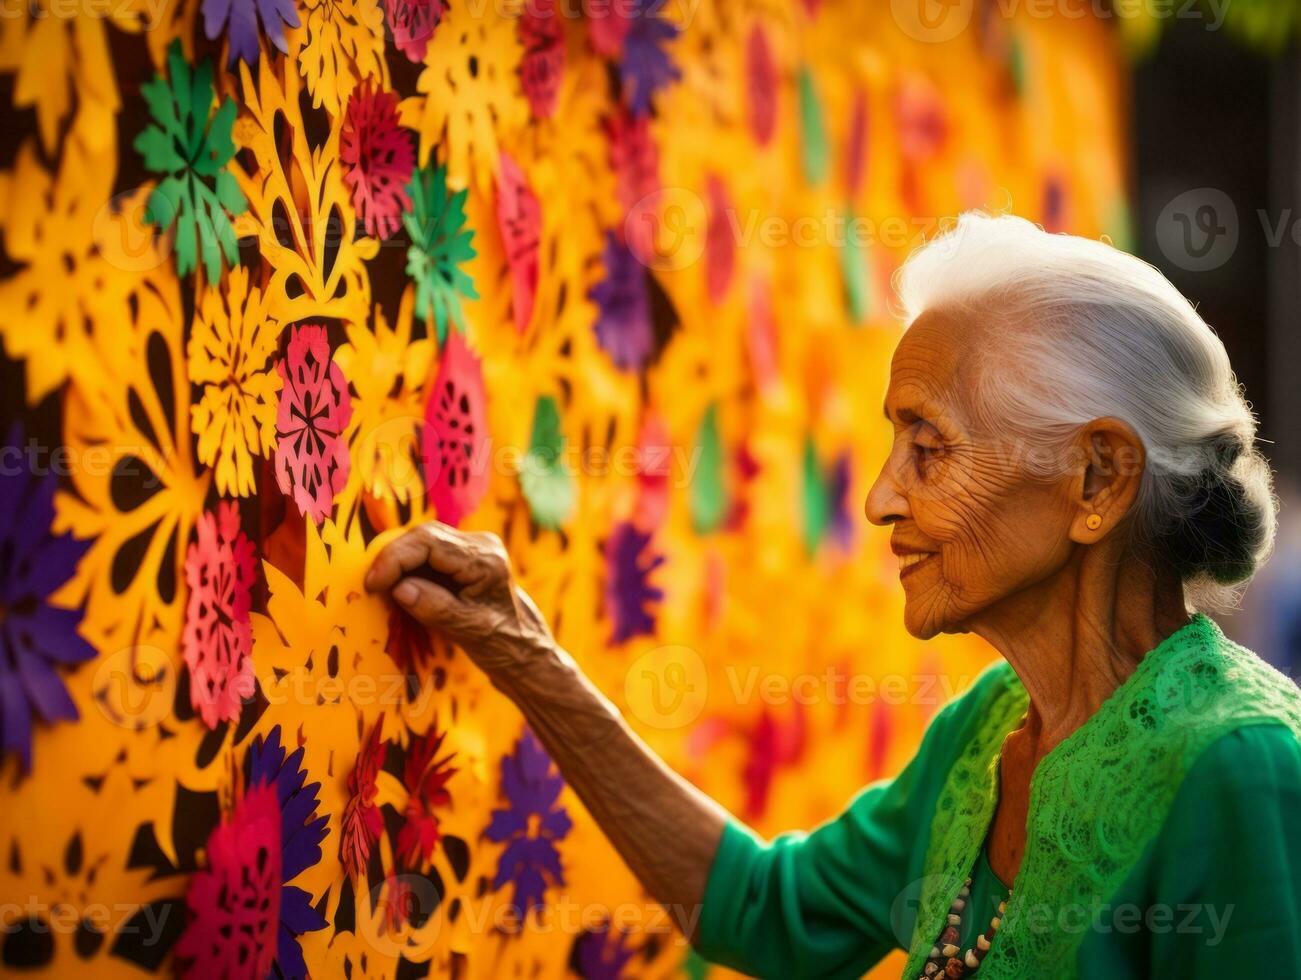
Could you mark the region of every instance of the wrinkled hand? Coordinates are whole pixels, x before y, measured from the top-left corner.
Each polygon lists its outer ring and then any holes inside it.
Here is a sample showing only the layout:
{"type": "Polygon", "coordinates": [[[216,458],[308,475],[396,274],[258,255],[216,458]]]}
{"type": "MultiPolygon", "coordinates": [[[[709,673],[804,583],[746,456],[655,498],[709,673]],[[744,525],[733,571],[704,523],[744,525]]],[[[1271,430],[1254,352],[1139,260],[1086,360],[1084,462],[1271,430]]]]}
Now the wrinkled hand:
{"type": "Polygon", "coordinates": [[[463,532],[434,521],[409,530],[380,550],[364,582],[369,592],[390,593],[394,601],[425,626],[439,631],[461,646],[492,679],[499,679],[532,655],[553,645],[550,629],[531,598],[513,582],[507,554],[498,536],[489,533],[463,532]]]}

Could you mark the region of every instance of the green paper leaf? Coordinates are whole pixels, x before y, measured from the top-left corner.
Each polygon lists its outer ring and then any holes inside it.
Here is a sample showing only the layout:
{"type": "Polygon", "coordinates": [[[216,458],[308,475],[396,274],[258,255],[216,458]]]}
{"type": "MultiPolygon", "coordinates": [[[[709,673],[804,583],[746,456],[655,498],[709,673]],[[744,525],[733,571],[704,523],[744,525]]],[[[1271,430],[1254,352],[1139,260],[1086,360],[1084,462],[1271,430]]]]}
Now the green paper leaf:
{"type": "Polygon", "coordinates": [[[803,528],[806,553],[810,556],[814,555],[825,534],[829,521],[829,507],[827,486],[819,463],[815,444],[811,436],[806,438],[803,465],[803,528]]]}
{"type": "Polygon", "coordinates": [[[800,116],[801,160],[806,180],[812,185],[819,185],[826,179],[829,167],[828,142],[822,109],[811,70],[806,66],[801,66],[799,74],[799,100],[800,116]]]}
{"type": "Polygon", "coordinates": [[[844,280],[846,302],[851,320],[856,324],[864,324],[870,315],[871,295],[871,283],[867,262],[867,255],[859,239],[855,216],[850,212],[846,212],[844,225],[846,230],[844,242],[840,251],[841,268],[844,280]]]}
{"type": "Polygon", "coordinates": [[[723,445],[719,429],[716,404],[711,404],[705,413],[697,433],[696,446],[698,460],[689,495],[689,507],[694,529],[701,534],[712,532],[721,526],[728,509],[728,496],[725,484],[723,445]]]}
{"type": "Polygon", "coordinates": [[[477,255],[472,243],[475,231],[466,227],[465,202],[468,193],[465,189],[449,195],[446,183],[446,166],[426,166],[415,170],[407,188],[412,207],[402,215],[402,222],[411,240],[406,270],[417,286],[416,303],[417,312],[434,325],[439,345],[445,343],[449,322],[464,333],[460,298],[479,299],[472,278],[460,266],[477,255]]]}
{"type": "Polygon", "coordinates": [[[571,516],[576,496],[576,488],[572,473],[564,466],[563,455],[565,443],[561,429],[559,409],[554,397],[542,395],[536,402],[529,450],[524,459],[519,478],[524,495],[535,523],[548,530],[557,530],[571,516]]]}

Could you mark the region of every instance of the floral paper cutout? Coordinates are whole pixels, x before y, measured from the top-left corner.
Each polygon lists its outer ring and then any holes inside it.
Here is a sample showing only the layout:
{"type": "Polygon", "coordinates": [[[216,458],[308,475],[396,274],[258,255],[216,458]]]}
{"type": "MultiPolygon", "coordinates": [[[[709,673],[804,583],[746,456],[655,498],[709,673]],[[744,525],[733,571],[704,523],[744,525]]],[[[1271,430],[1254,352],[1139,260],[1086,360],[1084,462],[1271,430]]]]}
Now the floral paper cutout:
{"type": "Polygon", "coordinates": [[[610,643],[618,645],[637,636],[653,635],[656,621],[652,606],[663,600],[664,592],[649,582],[651,574],[665,562],[665,556],[647,551],[652,535],[638,530],[632,523],[620,523],[612,530],[605,548],[607,571],[605,594],[607,613],[614,624],[610,643]]]}
{"type": "Polygon", "coordinates": [[[519,166],[509,155],[502,153],[498,190],[497,216],[512,280],[512,307],[516,329],[521,333],[525,332],[532,317],[539,278],[539,248],[542,220],[541,206],[519,166]]]}
{"type": "Polygon", "coordinates": [[[699,455],[695,473],[690,488],[689,501],[693,527],[700,534],[706,534],[720,527],[728,511],[728,497],[724,473],[724,454],[718,418],[718,407],[716,403],[708,407],[700,424],[696,438],[696,445],[699,455]]]}
{"type": "Polygon", "coordinates": [[[633,0],[630,24],[624,39],[620,73],[625,101],[634,116],[643,116],[650,112],[652,96],[661,89],[680,79],[681,73],[670,57],[664,46],[678,36],[678,27],[660,16],[665,0],[633,0]]]}
{"type": "Polygon", "coordinates": [[[706,232],[705,272],[707,292],[712,303],[717,305],[723,302],[731,284],[735,263],[736,237],[733,231],[735,213],[725,184],[719,176],[711,173],[706,180],[706,197],[708,216],[706,232]]]}
{"type": "Polygon", "coordinates": [[[275,47],[283,53],[289,53],[284,34],[284,27],[297,28],[299,23],[293,0],[202,0],[205,35],[210,40],[215,40],[224,29],[228,34],[228,67],[241,60],[250,65],[255,64],[259,56],[259,29],[275,47]]]}
{"type": "Polygon", "coordinates": [[[627,3],[608,3],[603,0],[585,0],[583,5],[588,27],[588,36],[593,49],[599,54],[605,57],[617,57],[621,52],[631,25],[632,7],[627,3]]]}
{"type": "Polygon", "coordinates": [[[385,84],[388,74],[384,54],[384,16],[379,4],[371,0],[302,0],[305,11],[305,23],[294,34],[292,56],[303,76],[316,107],[323,107],[333,116],[337,116],[361,81],[375,79],[385,84]]]}
{"type": "Polygon", "coordinates": [[[441,356],[438,373],[429,393],[422,438],[422,451],[426,466],[428,498],[440,521],[455,525],[476,508],[488,485],[489,469],[487,455],[490,446],[485,406],[485,396],[480,361],[469,349],[460,333],[449,334],[441,356]]]}
{"type": "Polygon", "coordinates": [[[774,136],[777,122],[778,72],[771,46],[766,33],[760,24],[754,24],[747,39],[746,56],[748,107],[747,117],[752,135],[761,146],[767,146],[774,136]]]}
{"type": "Polygon", "coordinates": [[[447,3],[443,0],[384,0],[385,17],[394,39],[395,46],[412,62],[417,64],[424,61],[429,40],[447,10],[447,3]]]}
{"type": "Polygon", "coordinates": [[[227,97],[210,116],[213,99],[212,64],[205,59],[192,73],[177,40],[168,51],[166,79],[160,74],[140,88],[154,121],[135,139],[134,147],[140,154],[147,169],[163,177],[150,195],[145,217],[164,231],[175,225],[173,241],[179,273],[184,276],[194,269],[200,257],[210,286],[217,283],[223,258],[232,267],[238,260],[236,236],[230,219],[244,212],[249,204],[227,165],[236,151],[231,135],[236,109],[234,101],[227,97]]]}
{"type": "Polygon", "coordinates": [[[827,136],[822,107],[812,69],[806,65],[800,67],[798,85],[800,116],[800,138],[801,160],[806,180],[812,185],[820,184],[826,179],[829,163],[827,136]]]}
{"type": "Polygon", "coordinates": [[[340,142],[339,155],[344,167],[344,180],[352,190],[352,201],[358,217],[363,221],[368,235],[383,240],[398,229],[402,213],[412,205],[406,189],[414,168],[414,151],[409,134],[399,127],[396,94],[375,87],[372,79],[368,78],[354,89],[348,102],[340,142]]]}
{"type": "Polygon", "coordinates": [[[253,696],[252,634],[250,620],[251,594],[256,578],[255,548],[242,530],[237,505],[232,501],[222,501],[215,512],[205,513],[196,524],[196,540],[190,544],[186,554],[185,575],[189,595],[181,647],[190,673],[190,701],[210,730],[221,722],[238,720],[243,702],[253,696]]]}
{"type": "Polygon", "coordinates": [[[482,15],[473,4],[454,4],[430,41],[424,61],[425,67],[415,84],[419,95],[404,100],[401,106],[402,122],[420,132],[419,162],[426,165],[435,146],[440,144],[453,187],[463,187],[472,179],[481,189],[489,190],[499,160],[501,144],[528,121],[529,107],[519,89],[518,69],[522,53],[513,18],[482,15]]]}
{"type": "Polygon", "coordinates": [[[421,866],[429,861],[442,835],[436,809],[449,807],[453,801],[446,784],[458,770],[451,766],[452,753],[439,756],[446,733],[438,731],[435,723],[424,735],[415,737],[408,748],[403,770],[403,782],[409,792],[404,814],[404,823],[399,831],[396,846],[398,855],[411,866],[421,866]]]}
{"type": "Polygon", "coordinates": [[[278,724],[250,747],[248,787],[230,820],[214,831],[208,846],[208,867],[192,876],[187,900],[191,917],[176,948],[177,955],[191,963],[186,975],[306,978],[307,970],[298,936],[327,928],[327,922],[313,906],[311,894],[289,883],[322,859],[321,843],[326,835],[326,817],[317,817],[319,783],[306,784],[302,747],[286,757],[278,724]]]}
{"type": "Polygon", "coordinates": [[[402,672],[407,675],[416,674],[423,670],[433,656],[432,640],[428,629],[397,605],[393,605],[389,613],[385,650],[388,655],[402,672]]]}
{"type": "MultiPolygon", "coordinates": [[[[648,199],[653,199],[660,192],[659,151],[651,133],[649,118],[635,118],[620,111],[605,123],[609,141],[610,166],[615,171],[616,193],[625,213],[631,213],[648,199]]],[[[653,212],[642,211],[638,216],[639,220],[624,222],[624,230],[630,246],[638,256],[655,256],[655,229],[653,212]]]]}
{"type": "Polygon", "coordinates": [[[277,481],[282,492],[292,497],[301,514],[318,524],[329,515],[336,495],[345,487],[351,463],[343,435],[351,415],[351,398],[342,370],[332,360],[325,327],[316,324],[294,327],[285,358],[276,364],[283,382],[276,422],[278,444],[275,455],[277,481]]]}
{"type": "Polygon", "coordinates": [[[871,299],[871,281],[869,273],[869,259],[861,240],[863,233],[860,223],[851,212],[844,216],[845,235],[839,251],[844,282],[846,303],[850,319],[856,324],[862,324],[869,318],[871,299]]]}
{"type": "Polygon", "coordinates": [[[224,294],[215,288],[205,292],[194,322],[187,350],[190,380],[203,389],[200,399],[191,409],[191,427],[197,438],[197,454],[200,462],[214,467],[214,481],[219,494],[248,496],[255,486],[253,458],[270,456],[275,446],[276,396],[281,387],[281,377],[269,364],[277,349],[279,326],[266,312],[262,293],[257,287],[249,288],[247,268],[232,268],[224,294]]]}
{"type": "Polygon", "coordinates": [[[403,504],[424,494],[424,483],[420,472],[419,423],[425,404],[425,384],[434,351],[432,339],[413,340],[414,289],[408,288],[403,294],[397,318],[391,328],[381,309],[376,308],[373,329],[362,323],[348,324],[346,343],[337,348],[333,359],[349,380],[354,394],[350,419],[345,431],[354,473],[368,492],[379,501],[394,501],[403,504]]]}
{"type": "MultiPolygon", "coordinates": [[[[17,753],[24,772],[31,768],[33,725],[36,717],[50,724],[79,717],[56,667],[76,664],[94,658],[96,650],[77,632],[81,613],[52,603],[51,595],[71,577],[90,543],[75,541],[70,534],[50,534],[55,512],[53,500],[59,474],[50,468],[43,475],[11,462],[0,468],[0,573],[0,754],[17,753]]],[[[27,445],[21,428],[16,426],[8,434],[4,455],[6,460],[22,459],[27,445]]]]}
{"type": "Polygon", "coordinates": [[[620,980],[637,951],[631,945],[628,931],[608,925],[602,928],[584,932],[576,942],[577,973],[585,980],[620,980]]]}
{"type": "Polygon", "coordinates": [[[446,168],[425,166],[415,171],[407,191],[413,205],[401,218],[412,242],[408,250],[407,272],[416,284],[417,313],[435,326],[440,345],[446,341],[449,322],[463,330],[460,298],[479,299],[471,278],[461,266],[477,255],[472,245],[474,231],[466,227],[464,207],[467,191],[448,193],[446,168]]]}
{"type": "Polygon", "coordinates": [[[645,269],[630,249],[619,241],[615,232],[608,232],[603,257],[606,275],[591,291],[590,296],[600,309],[594,328],[599,344],[610,356],[615,365],[624,369],[639,369],[645,364],[653,350],[654,339],[645,269]]]}
{"type": "Polygon", "coordinates": [[[867,94],[860,86],[854,92],[848,129],[846,137],[845,164],[845,178],[847,193],[852,198],[860,193],[866,176],[869,146],[869,112],[867,94]]]}
{"type": "Polygon", "coordinates": [[[559,410],[554,397],[544,396],[538,399],[535,407],[529,450],[524,459],[520,476],[520,483],[534,521],[542,528],[555,530],[569,518],[575,504],[576,492],[573,475],[563,461],[564,439],[561,431],[559,410]]]}
{"type": "Polygon", "coordinates": [[[348,778],[349,799],[342,818],[340,849],[340,857],[345,873],[356,882],[364,872],[373,847],[384,829],[383,817],[377,804],[378,790],[376,780],[386,758],[387,744],[380,740],[383,718],[382,714],[380,720],[374,725],[348,778]]]}
{"type": "Polygon", "coordinates": [[[519,39],[523,49],[519,70],[522,89],[535,118],[548,118],[554,115],[567,56],[562,15],[556,10],[556,0],[527,0],[521,13],[518,26],[519,39]]]}
{"type": "Polygon", "coordinates": [[[501,789],[506,805],[492,812],[491,822],[483,834],[489,841],[507,844],[499,859],[492,886],[497,891],[510,882],[512,886],[512,903],[521,918],[543,903],[544,891],[550,886],[561,887],[565,881],[558,845],[569,833],[572,823],[566,810],[557,802],[565,781],[553,768],[553,762],[531,732],[525,730],[512,752],[501,759],[501,789]]]}

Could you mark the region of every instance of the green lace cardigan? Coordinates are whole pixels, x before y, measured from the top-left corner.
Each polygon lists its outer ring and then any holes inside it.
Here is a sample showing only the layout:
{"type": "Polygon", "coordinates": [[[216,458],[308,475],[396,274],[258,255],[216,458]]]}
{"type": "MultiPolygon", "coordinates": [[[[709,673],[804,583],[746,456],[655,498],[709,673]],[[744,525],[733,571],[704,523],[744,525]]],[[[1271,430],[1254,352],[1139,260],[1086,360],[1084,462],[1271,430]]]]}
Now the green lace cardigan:
{"type": "MultiPolygon", "coordinates": [[[[1301,697],[1292,681],[1226,638],[1213,622],[1200,615],[1150,653],[1091,719],[1044,757],[1032,779],[1026,853],[1000,928],[978,978],[1301,976],[1301,697]]],[[[910,951],[905,978],[916,978],[964,878],[974,878],[962,946],[969,946],[1009,891],[985,861],[983,844],[996,804],[998,755],[1004,736],[1021,722],[1028,695],[1006,662],[984,672],[971,689],[936,715],[915,758],[897,778],[866,788],[842,815],[809,834],[792,833],[765,844],[739,823],[728,824],[711,869],[695,942],[703,957],[760,977],[857,977],[894,948],[910,951]]]]}

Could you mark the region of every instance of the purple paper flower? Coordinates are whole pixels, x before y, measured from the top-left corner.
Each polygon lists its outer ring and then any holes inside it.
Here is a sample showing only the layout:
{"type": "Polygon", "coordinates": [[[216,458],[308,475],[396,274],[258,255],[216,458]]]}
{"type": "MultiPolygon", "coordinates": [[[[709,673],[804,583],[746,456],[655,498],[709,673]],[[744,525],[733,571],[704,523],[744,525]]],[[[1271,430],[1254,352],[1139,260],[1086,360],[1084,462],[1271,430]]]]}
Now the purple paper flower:
{"type": "Polygon", "coordinates": [[[327,816],[317,817],[319,783],[305,784],[306,772],[302,765],[304,750],[301,746],[286,758],[286,752],[280,743],[281,729],[277,724],[264,739],[258,739],[249,750],[249,789],[262,785],[275,787],[280,808],[281,881],[280,916],[275,966],[284,977],[306,977],[306,966],[297,937],[301,934],[326,928],[328,922],[313,908],[311,895],[303,889],[287,884],[301,873],[319,862],[322,856],[321,843],[326,835],[327,816]]]}
{"type": "Polygon", "coordinates": [[[552,761],[532,733],[526,730],[517,742],[513,753],[503,756],[501,763],[501,789],[508,806],[493,810],[485,835],[490,841],[507,844],[500,857],[493,884],[495,890],[513,882],[513,902],[522,917],[542,903],[543,894],[548,885],[563,886],[564,880],[558,844],[570,831],[572,823],[565,809],[556,803],[564,784],[563,778],[552,769],[552,761]]]}
{"type": "Polygon", "coordinates": [[[854,535],[854,519],[848,505],[848,497],[851,479],[850,460],[848,454],[843,454],[835,461],[829,474],[828,487],[829,517],[828,534],[842,552],[848,552],[852,547],[854,535]]]}
{"type": "Polygon", "coordinates": [[[639,531],[633,524],[625,522],[615,526],[606,545],[607,577],[605,591],[607,609],[614,623],[611,643],[620,644],[635,636],[648,635],[654,633],[656,618],[647,606],[663,599],[663,591],[649,583],[650,574],[665,562],[664,556],[645,552],[652,535],[639,531]]]}
{"type": "Polygon", "coordinates": [[[589,296],[599,307],[595,330],[598,342],[618,367],[625,369],[641,369],[652,351],[654,342],[645,269],[630,249],[619,240],[615,232],[608,230],[603,257],[605,277],[591,289],[589,296]]]}
{"type": "Polygon", "coordinates": [[[259,53],[258,32],[259,24],[270,42],[283,53],[288,53],[284,32],[284,26],[297,28],[300,24],[293,0],[203,0],[204,29],[208,40],[215,40],[224,28],[228,31],[228,66],[232,66],[238,58],[252,66],[257,64],[259,53]]]}
{"type": "Polygon", "coordinates": [[[91,660],[97,651],[78,633],[81,611],[58,608],[48,598],[73,575],[90,542],[75,541],[70,534],[51,535],[54,512],[53,499],[59,477],[52,469],[40,476],[25,464],[23,429],[16,425],[10,430],[0,469],[0,753],[18,752],[24,771],[30,770],[32,730],[35,715],[48,722],[77,719],[78,712],[56,667],[91,660]]]}
{"type": "Polygon", "coordinates": [[[608,926],[601,929],[583,932],[576,942],[576,964],[579,975],[587,980],[619,980],[624,974],[624,970],[637,951],[629,945],[629,935],[625,931],[608,926]]]}
{"type": "Polygon", "coordinates": [[[623,56],[619,67],[625,101],[633,115],[646,115],[650,110],[651,97],[656,91],[681,78],[680,72],[663,46],[677,36],[680,28],[659,16],[665,0],[637,0],[632,9],[629,28],[624,43],[623,56]]]}

